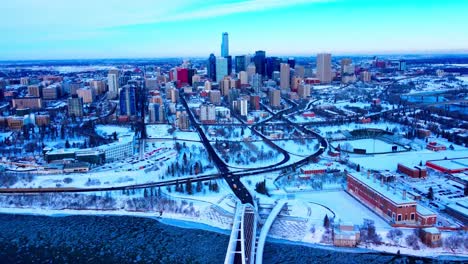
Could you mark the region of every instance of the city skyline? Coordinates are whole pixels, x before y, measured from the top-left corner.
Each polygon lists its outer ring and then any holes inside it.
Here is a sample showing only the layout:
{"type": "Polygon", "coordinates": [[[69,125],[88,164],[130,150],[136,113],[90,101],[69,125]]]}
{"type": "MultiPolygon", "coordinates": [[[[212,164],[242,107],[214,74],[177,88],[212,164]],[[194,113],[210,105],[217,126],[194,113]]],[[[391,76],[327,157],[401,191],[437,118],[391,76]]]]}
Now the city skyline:
{"type": "Polygon", "coordinates": [[[269,55],[286,56],[313,56],[317,53],[351,54],[420,53],[442,52],[453,53],[467,51],[468,36],[463,33],[468,23],[463,18],[468,9],[468,2],[459,0],[443,1],[400,1],[303,0],[281,1],[249,0],[205,1],[201,4],[191,0],[176,0],[165,6],[148,0],[141,0],[127,5],[124,0],[118,3],[82,1],[74,3],[63,3],[59,1],[48,1],[47,5],[28,0],[5,3],[4,8],[5,14],[0,20],[3,37],[0,41],[0,60],[46,59],[128,58],[195,57],[206,57],[211,53],[220,56],[220,36],[224,31],[230,34],[229,52],[233,55],[252,53],[256,50],[265,50],[269,55]],[[49,14],[45,16],[41,10],[48,10],[49,14]]]}

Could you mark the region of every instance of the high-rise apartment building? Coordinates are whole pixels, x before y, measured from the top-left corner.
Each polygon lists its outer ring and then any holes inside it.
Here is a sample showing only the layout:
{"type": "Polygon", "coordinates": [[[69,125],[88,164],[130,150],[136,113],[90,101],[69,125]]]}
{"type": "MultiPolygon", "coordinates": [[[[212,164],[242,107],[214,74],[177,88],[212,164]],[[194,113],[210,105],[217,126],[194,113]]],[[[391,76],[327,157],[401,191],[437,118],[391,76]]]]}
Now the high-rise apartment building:
{"type": "Polygon", "coordinates": [[[321,83],[331,83],[332,79],[331,64],[331,54],[329,53],[321,53],[317,54],[317,78],[319,79],[321,83]]]}
{"type": "Polygon", "coordinates": [[[108,74],[108,86],[109,90],[108,97],[110,99],[114,99],[117,97],[119,90],[119,71],[117,70],[110,70],[108,74]]]}
{"type": "Polygon", "coordinates": [[[76,95],[72,95],[72,97],[68,99],[68,114],[69,116],[82,117],[83,115],[83,99],[79,97],[76,95]]]}
{"type": "Polygon", "coordinates": [[[136,114],[136,100],[135,87],[127,85],[127,86],[122,87],[122,88],[120,92],[120,97],[119,101],[120,103],[120,115],[123,115],[132,116],[136,114]]]}

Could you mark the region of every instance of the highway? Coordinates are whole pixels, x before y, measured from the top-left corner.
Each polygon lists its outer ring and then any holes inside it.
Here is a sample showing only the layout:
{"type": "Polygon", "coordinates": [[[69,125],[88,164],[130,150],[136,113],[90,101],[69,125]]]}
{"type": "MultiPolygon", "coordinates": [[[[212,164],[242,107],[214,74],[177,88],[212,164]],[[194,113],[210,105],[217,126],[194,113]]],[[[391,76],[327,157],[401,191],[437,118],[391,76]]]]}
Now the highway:
{"type": "MultiPolygon", "coordinates": [[[[252,126],[251,129],[263,139],[268,144],[278,151],[279,151],[286,157],[282,161],[276,164],[264,167],[247,169],[241,171],[233,172],[229,171],[229,166],[225,164],[217,154],[204,132],[202,128],[193,115],[189,108],[185,99],[181,94],[181,101],[189,114],[189,118],[194,127],[196,128],[201,140],[220,173],[208,175],[190,177],[182,179],[174,179],[157,182],[114,187],[78,188],[0,188],[0,193],[7,194],[27,194],[44,193],[93,192],[112,191],[134,189],[159,187],[177,184],[184,184],[189,180],[192,182],[215,180],[221,176],[228,184],[234,193],[239,199],[243,203],[253,204],[253,197],[240,180],[239,178],[287,169],[304,165],[323,154],[328,147],[328,142],[317,133],[306,128],[302,125],[295,124],[283,116],[284,113],[296,110],[298,105],[273,113],[271,117],[252,126]],[[278,147],[273,141],[257,131],[256,127],[260,126],[273,119],[284,120],[286,124],[293,126],[304,133],[319,140],[319,147],[317,152],[294,163],[286,164],[289,160],[289,153],[283,149],[278,147]]],[[[157,139],[148,139],[149,142],[157,139]]]]}

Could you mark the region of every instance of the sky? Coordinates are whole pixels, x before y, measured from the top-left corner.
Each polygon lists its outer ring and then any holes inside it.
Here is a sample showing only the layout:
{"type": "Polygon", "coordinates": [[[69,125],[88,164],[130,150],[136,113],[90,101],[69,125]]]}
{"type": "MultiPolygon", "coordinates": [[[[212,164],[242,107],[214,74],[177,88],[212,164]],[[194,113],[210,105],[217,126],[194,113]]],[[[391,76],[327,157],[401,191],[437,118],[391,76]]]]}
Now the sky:
{"type": "Polygon", "coordinates": [[[289,56],[312,56],[319,52],[330,52],[334,54],[363,54],[441,52],[468,52],[468,0],[130,0],[16,0],[3,2],[0,8],[0,60],[59,59],[115,58],[206,57],[211,53],[220,54],[222,32],[229,32],[229,46],[231,55],[247,54],[264,49],[268,55],[289,56]]]}

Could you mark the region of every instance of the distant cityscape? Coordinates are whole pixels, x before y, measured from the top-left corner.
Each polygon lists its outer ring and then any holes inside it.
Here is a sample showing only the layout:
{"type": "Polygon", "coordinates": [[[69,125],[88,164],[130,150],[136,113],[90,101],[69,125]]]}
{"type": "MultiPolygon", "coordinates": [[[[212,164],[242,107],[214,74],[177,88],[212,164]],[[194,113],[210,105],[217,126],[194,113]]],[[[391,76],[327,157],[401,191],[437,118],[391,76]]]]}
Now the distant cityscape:
{"type": "Polygon", "coordinates": [[[21,213],[40,212],[47,215],[61,212],[99,214],[112,213],[183,220],[221,228],[231,233],[224,263],[261,263],[267,237],[320,246],[370,249],[383,252],[431,257],[454,256],[466,259],[468,255],[468,55],[382,55],[336,56],[330,53],[320,53],[306,57],[284,57],[268,56],[268,51],[258,50],[250,54],[231,54],[228,31],[221,34],[219,56],[212,53],[201,59],[143,59],[59,61],[2,61],[0,67],[0,211],[21,213]]]}

